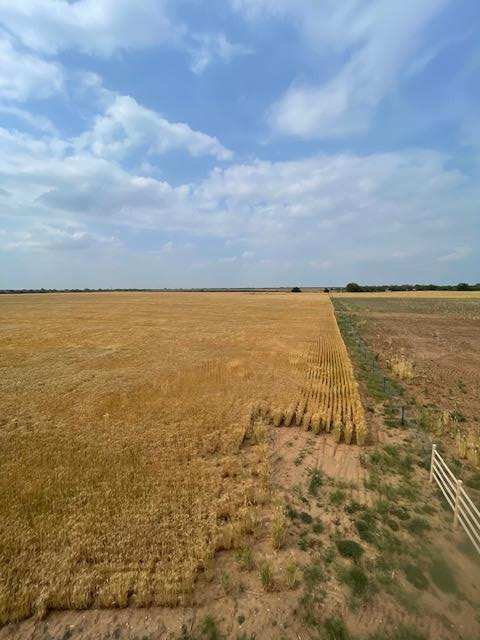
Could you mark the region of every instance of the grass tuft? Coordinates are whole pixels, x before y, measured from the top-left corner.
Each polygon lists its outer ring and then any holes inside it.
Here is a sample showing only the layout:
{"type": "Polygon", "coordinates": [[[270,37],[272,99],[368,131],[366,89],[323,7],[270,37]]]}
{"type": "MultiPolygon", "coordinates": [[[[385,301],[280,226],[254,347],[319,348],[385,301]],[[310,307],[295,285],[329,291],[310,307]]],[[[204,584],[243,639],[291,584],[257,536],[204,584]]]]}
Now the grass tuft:
{"type": "Polygon", "coordinates": [[[292,590],[296,588],[298,583],[297,578],[298,565],[294,562],[292,562],[285,567],[285,576],[287,587],[292,590]]]}
{"type": "Polygon", "coordinates": [[[211,615],[207,615],[200,624],[200,631],[202,639],[207,640],[222,640],[223,637],[218,628],[217,622],[215,620],[211,615]]]}
{"type": "Polygon", "coordinates": [[[378,631],[368,636],[366,640],[427,640],[425,635],[416,628],[406,625],[402,625],[393,630],[383,631],[378,631]]]}
{"type": "Polygon", "coordinates": [[[335,489],[330,495],[330,502],[335,505],[340,505],[345,500],[346,496],[346,492],[340,489],[335,489]]]}
{"type": "Polygon", "coordinates": [[[285,543],[288,530],[288,519],[283,506],[279,505],[275,508],[271,524],[272,545],[275,549],[279,549],[283,547],[285,543]]]}
{"type": "Polygon", "coordinates": [[[456,593],[458,590],[454,575],[448,563],[440,557],[435,557],[427,567],[428,572],[433,583],[442,591],[446,593],[456,593]]]}
{"type": "Polygon", "coordinates": [[[424,574],[418,566],[413,564],[409,564],[404,567],[404,571],[406,579],[415,587],[420,590],[424,590],[428,588],[428,580],[424,574]]]}
{"type": "Polygon", "coordinates": [[[318,534],[320,534],[324,532],[325,528],[324,524],[320,521],[318,520],[314,522],[312,526],[313,533],[318,534]]]}
{"type": "Polygon", "coordinates": [[[356,542],[352,540],[348,539],[341,539],[336,541],[336,545],[339,552],[342,556],[353,560],[354,562],[358,562],[361,557],[363,553],[363,548],[356,542]]]}
{"type": "Polygon", "coordinates": [[[406,527],[410,533],[418,535],[422,535],[426,531],[431,529],[430,524],[423,518],[419,516],[415,516],[407,522],[406,527]]]}
{"type": "Polygon", "coordinates": [[[269,592],[273,591],[274,587],[274,583],[273,570],[271,564],[265,561],[261,566],[259,570],[259,574],[262,586],[265,592],[269,592]]]}
{"type": "Polygon", "coordinates": [[[308,488],[308,492],[313,496],[317,497],[318,493],[318,489],[322,486],[323,482],[322,472],[318,469],[314,469],[311,473],[310,476],[308,488]]]}
{"type": "Polygon", "coordinates": [[[361,598],[368,594],[367,593],[369,589],[369,580],[367,575],[361,567],[354,565],[350,567],[340,569],[338,576],[341,582],[349,586],[353,596],[361,598]]]}
{"type": "Polygon", "coordinates": [[[336,618],[330,617],[326,618],[323,625],[322,640],[350,640],[350,635],[347,628],[342,620],[336,618]]]}
{"type": "Polygon", "coordinates": [[[245,570],[250,571],[255,567],[255,563],[254,558],[252,547],[248,546],[243,546],[235,549],[235,557],[240,567],[245,570]]]}
{"type": "Polygon", "coordinates": [[[312,565],[304,568],[303,572],[304,580],[307,589],[311,590],[318,584],[324,580],[324,575],[321,569],[318,565],[312,565]]]}

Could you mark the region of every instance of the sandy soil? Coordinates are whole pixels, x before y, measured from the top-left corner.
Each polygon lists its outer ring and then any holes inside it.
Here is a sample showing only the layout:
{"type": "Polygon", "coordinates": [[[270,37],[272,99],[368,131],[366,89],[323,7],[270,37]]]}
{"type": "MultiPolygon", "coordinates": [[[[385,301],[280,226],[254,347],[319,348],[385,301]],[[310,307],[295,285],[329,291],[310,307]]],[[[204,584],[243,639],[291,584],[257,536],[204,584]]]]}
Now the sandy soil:
{"type": "MultiPolygon", "coordinates": [[[[315,630],[305,625],[298,613],[302,593],[301,570],[319,557],[316,549],[300,549],[297,542],[301,527],[297,522],[291,523],[285,549],[273,551],[269,534],[270,506],[267,501],[260,511],[260,524],[253,545],[256,566],[268,560],[274,568],[275,590],[269,594],[263,591],[257,570],[247,571],[240,569],[233,552],[220,552],[215,558],[210,569],[200,577],[190,605],[186,607],[52,612],[43,620],[32,619],[0,629],[0,640],[63,640],[68,638],[87,640],[158,640],[180,638],[183,624],[188,632],[208,615],[213,616],[225,638],[254,637],[258,639],[315,638],[315,630]],[[293,589],[285,583],[285,566],[295,562],[299,567],[298,583],[293,589]]],[[[430,521],[435,530],[435,550],[447,558],[457,580],[462,586],[462,599],[433,587],[414,596],[422,599],[420,612],[407,614],[389,594],[379,592],[365,604],[353,610],[350,604],[347,589],[332,576],[326,581],[323,599],[319,606],[321,616],[334,615],[344,617],[350,629],[360,636],[377,629],[389,629],[402,622],[409,622],[431,638],[458,639],[479,637],[480,629],[478,610],[480,603],[480,564],[458,549],[465,542],[461,532],[453,532],[448,515],[440,507],[437,496],[428,482],[427,471],[419,469],[416,474],[424,489],[424,499],[436,507],[430,521]]],[[[348,500],[369,504],[379,497],[374,492],[365,490],[366,471],[359,461],[360,451],[357,447],[334,444],[329,435],[316,437],[297,428],[272,428],[270,434],[272,477],[276,489],[287,503],[297,509],[305,509],[313,519],[321,519],[328,533],[334,526],[337,535],[352,537],[351,524],[343,510],[330,507],[325,499],[330,486],[321,487],[319,501],[310,499],[304,504],[309,473],[317,467],[343,485],[348,500]]],[[[413,437],[409,432],[390,430],[382,433],[382,441],[389,444],[405,444],[413,437]]],[[[323,545],[328,545],[328,535],[324,535],[323,545]]]]}
{"type": "Polygon", "coordinates": [[[480,323],[477,319],[444,317],[436,314],[408,314],[394,313],[387,315],[373,312],[368,317],[370,321],[365,327],[364,335],[368,343],[386,359],[394,353],[403,352],[414,360],[416,375],[410,386],[423,403],[435,402],[441,407],[447,409],[458,408],[470,422],[480,422],[480,323]]]}

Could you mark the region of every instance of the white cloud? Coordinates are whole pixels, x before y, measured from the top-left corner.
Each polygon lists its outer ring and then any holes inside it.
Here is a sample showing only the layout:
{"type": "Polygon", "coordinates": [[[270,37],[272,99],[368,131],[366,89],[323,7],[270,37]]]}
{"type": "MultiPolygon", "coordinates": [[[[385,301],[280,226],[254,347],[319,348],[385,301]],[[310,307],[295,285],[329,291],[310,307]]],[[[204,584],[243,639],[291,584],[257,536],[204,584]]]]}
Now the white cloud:
{"type": "Polygon", "coordinates": [[[54,54],[63,49],[76,49],[89,54],[110,55],[118,50],[140,48],[175,39],[181,31],[180,27],[172,29],[165,10],[166,0],[79,0],[72,2],[65,0],[24,0],[15,3],[10,0],[0,0],[0,12],[2,22],[6,28],[20,38],[24,45],[36,51],[48,54],[54,54]]]}
{"type": "Polygon", "coordinates": [[[307,138],[313,137],[326,138],[346,137],[364,132],[368,127],[370,110],[372,106],[372,98],[367,93],[361,101],[359,96],[352,96],[356,89],[350,82],[348,78],[342,77],[336,79],[325,87],[308,86],[296,87],[291,87],[283,97],[270,108],[269,117],[270,123],[275,130],[283,134],[307,138]]]}
{"type": "Polygon", "coordinates": [[[224,33],[197,33],[179,21],[170,18],[171,10],[176,8],[174,0],[77,0],[73,2],[66,0],[24,0],[20,3],[13,3],[8,0],[0,0],[0,20],[6,29],[20,40],[24,46],[44,55],[54,55],[63,50],[76,50],[89,55],[108,57],[120,51],[163,45],[171,46],[187,52],[192,56],[191,70],[195,73],[201,73],[214,61],[230,62],[234,57],[251,53],[250,49],[240,44],[232,43],[224,33]]]}
{"type": "Polygon", "coordinates": [[[313,137],[322,138],[343,137],[366,132],[378,106],[388,93],[394,89],[420,46],[422,32],[431,19],[443,8],[448,0],[424,0],[418,3],[406,3],[402,0],[352,0],[348,2],[305,0],[231,0],[233,8],[254,19],[266,14],[276,18],[287,19],[295,25],[310,47],[318,56],[319,64],[326,59],[332,64],[332,58],[338,62],[338,71],[323,82],[295,82],[270,109],[269,119],[273,129],[283,134],[308,138],[313,137]]]}
{"type": "Polygon", "coordinates": [[[234,57],[248,55],[252,53],[252,49],[240,44],[236,44],[229,41],[225,34],[221,33],[215,34],[201,34],[193,37],[195,44],[190,51],[192,58],[191,69],[194,73],[199,74],[203,72],[213,61],[218,60],[228,64],[234,57]]]}
{"type": "Polygon", "coordinates": [[[12,39],[0,32],[0,99],[24,102],[29,99],[43,99],[60,92],[63,86],[64,80],[63,71],[58,64],[43,59],[29,52],[22,50],[15,46],[12,39]]]}
{"type": "MultiPolygon", "coordinates": [[[[147,162],[170,149],[181,148],[194,155],[204,153],[225,159],[230,154],[216,139],[178,123],[170,123],[159,114],[143,107],[129,96],[119,96],[104,90],[95,76],[83,83],[99,93],[103,110],[86,133],[76,138],[63,139],[54,134],[35,135],[0,129],[1,226],[10,229],[0,243],[12,261],[16,252],[46,255],[46,249],[66,254],[72,249],[102,249],[99,253],[121,255],[116,239],[120,226],[128,244],[133,235],[128,229],[149,230],[162,234],[157,255],[181,261],[184,242],[197,238],[192,263],[201,255],[202,238],[219,238],[236,249],[227,257],[250,282],[258,282],[254,266],[261,264],[273,279],[279,272],[294,277],[299,266],[320,277],[343,269],[348,277],[356,265],[404,264],[423,263],[452,265],[461,270],[474,259],[474,238],[478,236],[477,205],[480,195],[471,178],[449,166],[450,158],[435,151],[415,150],[365,155],[335,153],[292,161],[257,161],[217,168],[203,179],[175,186],[150,174],[141,175],[123,161],[139,151],[147,162]]],[[[221,256],[214,255],[210,260],[218,266],[221,256]]]]}
{"type": "MultiPolygon", "coordinates": [[[[104,244],[112,244],[116,242],[114,236],[106,236],[96,233],[90,232],[82,226],[78,225],[62,225],[40,224],[26,230],[16,231],[8,235],[8,239],[0,241],[0,248],[7,251],[18,250],[40,250],[44,251],[61,250],[69,251],[79,249],[89,248],[93,245],[104,244]]],[[[8,234],[2,234],[3,237],[8,234]]]]}
{"type": "Polygon", "coordinates": [[[74,141],[74,145],[81,150],[88,150],[98,157],[121,159],[127,156],[134,150],[145,149],[152,154],[162,154],[175,149],[184,149],[193,156],[211,155],[222,161],[231,158],[231,152],[221,145],[216,138],[192,129],[186,123],[172,123],[156,112],[140,105],[131,96],[114,96],[103,114],[96,117],[92,128],[74,141]]]}
{"type": "Polygon", "coordinates": [[[29,125],[33,128],[46,133],[53,134],[57,133],[55,127],[49,118],[41,115],[31,113],[30,111],[8,104],[4,104],[0,103],[0,113],[4,113],[15,117],[16,119],[29,125]]]}
{"type": "Polygon", "coordinates": [[[112,157],[95,155],[87,149],[75,150],[70,142],[48,136],[38,139],[25,135],[0,130],[0,184],[11,195],[4,199],[1,214],[9,220],[26,218],[66,224],[107,225],[160,230],[164,233],[185,233],[184,240],[199,237],[234,239],[243,245],[239,254],[246,258],[253,252],[267,258],[297,249],[300,255],[324,266],[328,262],[385,259],[412,246],[435,260],[441,251],[450,252],[453,240],[459,248],[471,243],[476,231],[478,191],[463,174],[448,167],[448,158],[436,152],[415,150],[371,155],[333,154],[286,162],[259,161],[214,169],[204,180],[174,186],[164,181],[126,171],[112,157]]]}
{"type": "Polygon", "coordinates": [[[438,258],[438,261],[443,262],[451,262],[458,261],[462,260],[467,257],[473,252],[470,246],[458,246],[449,251],[438,258]]]}

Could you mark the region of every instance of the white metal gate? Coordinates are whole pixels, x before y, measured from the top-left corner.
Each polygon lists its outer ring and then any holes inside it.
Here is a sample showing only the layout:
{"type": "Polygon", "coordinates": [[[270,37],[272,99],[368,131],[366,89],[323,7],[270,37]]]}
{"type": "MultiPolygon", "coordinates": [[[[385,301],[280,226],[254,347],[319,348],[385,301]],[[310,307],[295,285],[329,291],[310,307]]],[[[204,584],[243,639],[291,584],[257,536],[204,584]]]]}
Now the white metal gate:
{"type": "Polygon", "coordinates": [[[430,476],[430,482],[436,482],[454,513],[453,523],[456,527],[460,523],[478,552],[480,553],[480,513],[463,487],[462,481],[456,478],[443,459],[437,450],[437,446],[433,444],[432,450],[430,476]]]}

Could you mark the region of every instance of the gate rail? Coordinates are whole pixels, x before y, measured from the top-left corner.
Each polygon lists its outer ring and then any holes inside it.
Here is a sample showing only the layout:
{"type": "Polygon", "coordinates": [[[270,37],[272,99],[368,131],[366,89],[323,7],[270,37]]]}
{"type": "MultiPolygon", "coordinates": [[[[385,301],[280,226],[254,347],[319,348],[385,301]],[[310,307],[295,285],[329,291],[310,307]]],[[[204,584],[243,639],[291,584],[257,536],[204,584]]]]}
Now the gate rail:
{"type": "Polygon", "coordinates": [[[437,445],[433,444],[432,449],[430,475],[430,483],[435,480],[446,500],[454,512],[454,516],[453,520],[454,526],[461,524],[478,553],[480,553],[480,513],[463,487],[462,481],[455,476],[443,459],[437,450],[437,445]]]}

